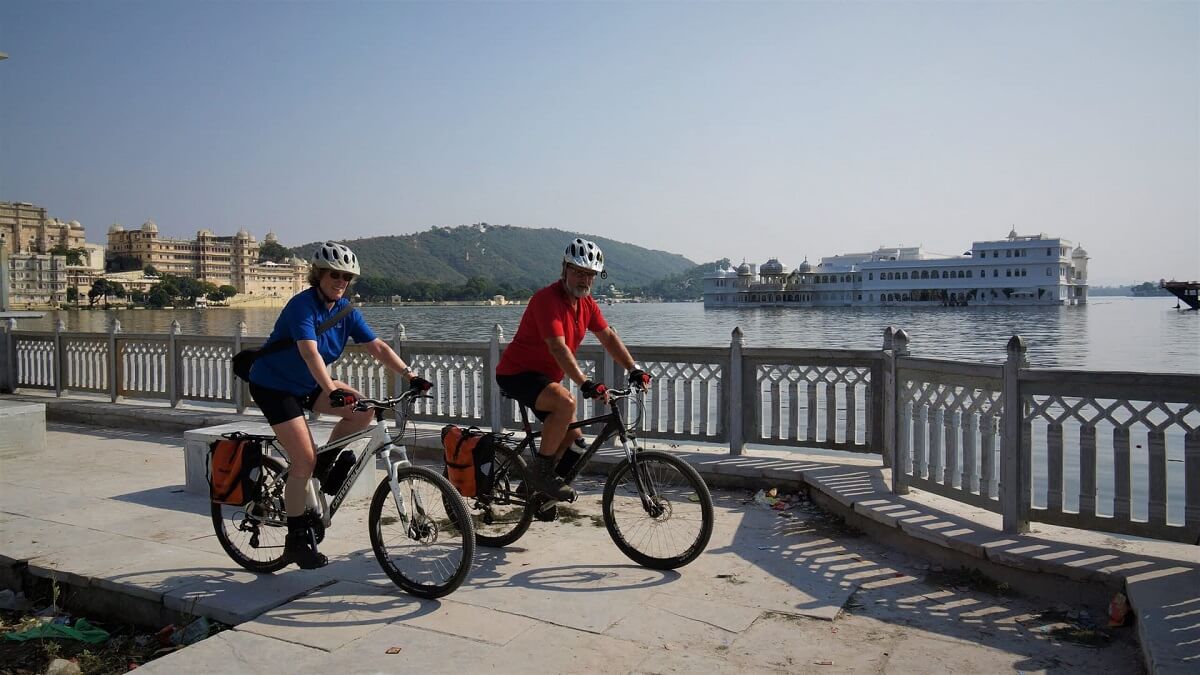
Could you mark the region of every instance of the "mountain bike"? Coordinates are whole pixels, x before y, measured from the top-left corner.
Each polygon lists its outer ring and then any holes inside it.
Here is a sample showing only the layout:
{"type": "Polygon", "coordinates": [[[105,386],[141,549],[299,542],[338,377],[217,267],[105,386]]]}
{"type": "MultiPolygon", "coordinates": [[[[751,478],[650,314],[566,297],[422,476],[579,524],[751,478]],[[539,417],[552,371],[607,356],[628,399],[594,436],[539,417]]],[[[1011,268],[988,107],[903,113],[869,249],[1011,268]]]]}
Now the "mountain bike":
{"type": "MultiPolygon", "coordinates": [[[[389,475],[379,483],[371,501],[367,520],[371,546],[380,565],[394,583],[407,592],[422,598],[437,598],[453,592],[465,579],[473,562],[475,546],[474,532],[465,503],[451,484],[437,472],[411,464],[402,441],[412,400],[432,397],[411,390],[397,397],[379,400],[362,397],[353,404],[356,411],[374,410],[376,424],[359,432],[331,441],[317,450],[318,468],[354,441],[370,439],[329,503],[316,477],[309,481],[307,503],[321,515],[312,526],[318,544],[352,485],[366,467],[375,465],[376,458],[383,457],[389,475]],[[394,413],[395,429],[390,431],[383,417],[388,410],[394,413]]],[[[290,563],[283,550],[287,529],[283,495],[290,462],[273,435],[243,435],[263,443],[262,466],[258,478],[258,498],[241,506],[212,503],[212,520],[220,545],[237,564],[254,573],[272,573],[290,563]]]]}
{"type": "MultiPolygon", "coordinates": [[[[636,440],[636,429],[644,411],[644,391],[631,389],[611,390],[608,414],[572,423],[569,430],[602,423],[604,427],[587,448],[570,464],[565,456],[557,471],[569,485],[582,471],[601,446],[617,436],[626,456],[609,472],[602,495],[602,515],[607,531],[620,551],[640,565],[656,569],[673,569],[686,565],[702,553],[711,536],[714,518],[711,494],[699,473],[683,460],[668,453],[641,449],[636,440]],[[634,422],[626,425],[619,403],[627,400],[629,408],[638,410],[634,422]]],[[[514,444],[512,433],[498,434],[491,491],[467,499],[478,543],[483,546],[502,547],[517,541],[527,530],[536,514],[557,507],[546,497],[533,491],[528,479],[529,469],[522,452],[536,453],[541,431],[532,431],[526,406],[519,405],[525,438],[514,444]]]]}

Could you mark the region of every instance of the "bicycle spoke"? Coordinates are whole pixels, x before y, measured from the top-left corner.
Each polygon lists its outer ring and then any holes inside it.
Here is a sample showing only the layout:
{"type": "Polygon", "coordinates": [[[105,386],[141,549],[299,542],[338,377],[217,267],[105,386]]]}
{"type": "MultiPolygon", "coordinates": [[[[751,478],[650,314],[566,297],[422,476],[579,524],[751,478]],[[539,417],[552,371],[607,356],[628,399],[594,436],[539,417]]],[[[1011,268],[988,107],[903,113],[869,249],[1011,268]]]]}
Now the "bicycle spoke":
{"type": "Polygon", "coordinates": [[[461,502],[453,492],[453,488],[440,477],[425,470],[410,467],[399,471],[399,495],[407,516],[402,519],[387,479],[381,483],[372,502],[369,520],[372,544],[378,560],[392,580],[409,592],[425,597],[438,597],[453,590],[465,577],[473,556],[474,540],[468,524],[466,531],[458,526],[459,518],[469,523],[464,513],[453,513],[455,509],[462,510],[461,502]]]}
{"type": "Polygon", "coordinates": [[[633,464],[624,463],[605,492],[606,525],[618,546],[633,559],[646,565],[669,568],[685,564],[701,552],[711,533],[712,515],[710,498],[700,477],[678,459],[657,454],[644,454],[638,459],[649,505],[643,502],[633,464]]]}

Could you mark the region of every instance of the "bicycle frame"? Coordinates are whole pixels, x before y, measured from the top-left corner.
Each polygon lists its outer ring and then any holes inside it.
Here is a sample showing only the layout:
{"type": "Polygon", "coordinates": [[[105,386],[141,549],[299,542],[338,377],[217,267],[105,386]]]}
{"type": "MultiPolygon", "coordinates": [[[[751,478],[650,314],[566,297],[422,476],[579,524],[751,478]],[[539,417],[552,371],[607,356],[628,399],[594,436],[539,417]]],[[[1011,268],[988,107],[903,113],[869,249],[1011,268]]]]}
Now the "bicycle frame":
{"type": "MultiPolygon", "coordinates": [[[[388,479],[394,501],[402,522],[408,527],[409,515],[400,493],[400,487],[396,476],[398,468],[411,466],[406,447],[402,444],[402,436],[407,425],[408,412],[393,408],[396,424],[394,433],[390,432],[384,418],[385,407],[374,407],[376,424],[360,431],[328,442],[316,450],[316,456],[339,452],[352,443],[366,438],[370,440],[331,501],[327,500],[325,493],[315,489],[311,481],[307,490],[313,491],[320,506],[322,523],[329,528],[333,516],[344,501],[350,489],[369,463],[375,463],[378,457],[383,457],[388,471],[388,479]],[[393,453],[398,457],[393,461],[393,453]]],[[[275,439],[270,442],[271,447],[286,459],[287,453],[275,439]]],[[[417,502],[417,510],[423,510],[421,505],[417,502]]]]}
{"type": "MultiPolygon", "coordinates": [[[[571,423],[568,427],[569,431],[603,422],[606,424],[563,479],[569,484],[579,475],[602,445],[616,436],[620,439],[626,458],[634,468],[633,474],[644,508],[654,516],[661,509],[654,498],[653,483],[645,478],[641,464],[637,459],[641,451],[633,430],[627,430],[622,418],[618,402],[631,396],[617,391],[617,396],[610,399],[610,413],[571,423]]],[[[519,454],[527,445],[535,455],[538,451],[536,440],[542,436],[542,432],[533,430],[529,419],[528,408],[518,403],[521,413],[523,430],[526,436],[517,446],[516,450],[519,454]]]]}

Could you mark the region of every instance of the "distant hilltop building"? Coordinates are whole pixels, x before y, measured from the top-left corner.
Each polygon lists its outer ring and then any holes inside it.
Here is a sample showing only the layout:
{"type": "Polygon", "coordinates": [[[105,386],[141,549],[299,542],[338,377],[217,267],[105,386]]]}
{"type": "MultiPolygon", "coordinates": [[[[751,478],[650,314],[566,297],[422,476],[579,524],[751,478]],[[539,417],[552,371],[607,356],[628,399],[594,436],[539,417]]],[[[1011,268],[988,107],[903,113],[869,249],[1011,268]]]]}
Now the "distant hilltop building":
{"type": "Polygon", "coordinates": [[[1087,303],[1087,252],[1065,239],[1038,235],[1018,235],[1014,229],[1005,239],[973,242],[971,250],[959,257],[929,253],[918,247],[882,247],[872,252],[823,257],[815,267],[805,260],[793,271],[774,257],[760,266],[744,262],[735,269],[724,268],[703,277],[703,295],[705,307],[784,306],[811,307],[835,306],[1022,305],[1069,305],[1087,303]]]}
{"type": "MultiPolygon", "coordinates": [[[[156,223],[148,220],[138,229],[127,230],[118,223],[109,227],[106,257],[107,267],[114,271],[135,269],[141,270],[150,265],[159,273],[190,277],[215,284],[235,286],[239,295],[250,296],[289,297],[307,287],[306,277],[308,264],[295,257],[283,263],[258,262],[261,244],[243,228],[235,236],[218,236],[208,229],[199,230],[194,240],[161,238],[156,223]]],[[[274,233],[267,233],[265,243],[278,243],[274,233]]]]}

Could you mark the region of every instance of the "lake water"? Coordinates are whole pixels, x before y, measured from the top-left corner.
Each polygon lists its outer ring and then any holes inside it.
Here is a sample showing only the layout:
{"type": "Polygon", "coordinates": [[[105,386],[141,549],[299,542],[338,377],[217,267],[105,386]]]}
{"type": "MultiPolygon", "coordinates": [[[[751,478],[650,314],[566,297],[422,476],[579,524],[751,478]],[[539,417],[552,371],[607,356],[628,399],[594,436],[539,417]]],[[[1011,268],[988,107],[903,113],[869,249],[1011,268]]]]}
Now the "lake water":
{"type": "MultiPolygon", "coordinates": [[[[778,308],[706,309],[699,303],[618,304],[604,307],[605,316],[629,345],[728,346],[732,329],[740,325],[749,347],[878,348],[887,325],[903,328],[909,333],[913,355],[1002,363],[1008,338],[1017,333],[1027,340],[1031,365],[1047,367],[1186,373],[1200,373],[1200,312],[1175,310],[1175,298],[1100,297],[1078,307],[867,308],[782,309],[778,308]]],[[[60,317],[69,331],[104,332],[115,318],[121,321],[123,333],[165,333],[174,319],[186,334],[230,335],[239,321],[245,321],[250,335],[268,335],[280,310],[276,309],[217,309],[203,310],[75,310],[48,312],[43,319],[19,319],[18,329],[51,330],[60,317]]],[[[382,337],[390,337],[397,323],[403,323],[409,340],[488,340],[493,324],[501,324],[507,339],[513,337],[524,306],[491,307],[483,306],[394,307],[363,307],[366,320],[382,337]]]]}

